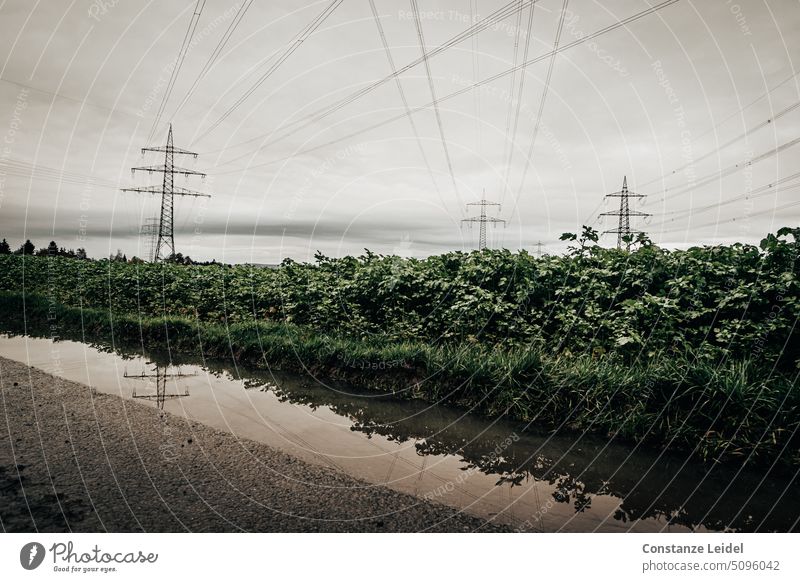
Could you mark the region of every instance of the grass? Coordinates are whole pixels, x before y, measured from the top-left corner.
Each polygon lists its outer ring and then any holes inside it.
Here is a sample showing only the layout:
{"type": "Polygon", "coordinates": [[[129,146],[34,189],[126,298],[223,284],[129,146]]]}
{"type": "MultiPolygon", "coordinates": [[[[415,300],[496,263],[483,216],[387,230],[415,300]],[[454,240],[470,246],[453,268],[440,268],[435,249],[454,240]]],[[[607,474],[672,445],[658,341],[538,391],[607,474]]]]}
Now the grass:
{"type": "Polygon", "coordinates": [[[382,338],[352,339],[314,332],[307,328],[279,322],[240,322],[228,326],[181,317],[154,318],[53,304],[40,297],[0,293],[0,321],[7,332],[56,336],[123,349],[133,347],[236,360],[245,366],[303,371],[394,394],[397,398],[411,398],[466,407],[477,413],[493,417],[499,416],[554,429],[572,429],[614,436],[621,439],[688,451],[710,461],[735,460],[789,467],[800,462],[798,428],[800,424],[800,398],[792,379],[774,374],[750,360],[710,360],[688,350],[649,358],[646,363],[623,361],[618,356],[603,354],[551,355],[539,349],[518,347],[507,349],[470,344],[450,345],[390,341],[382,338]],[[25,326],[19,317],[24,312],[25,326]]]}

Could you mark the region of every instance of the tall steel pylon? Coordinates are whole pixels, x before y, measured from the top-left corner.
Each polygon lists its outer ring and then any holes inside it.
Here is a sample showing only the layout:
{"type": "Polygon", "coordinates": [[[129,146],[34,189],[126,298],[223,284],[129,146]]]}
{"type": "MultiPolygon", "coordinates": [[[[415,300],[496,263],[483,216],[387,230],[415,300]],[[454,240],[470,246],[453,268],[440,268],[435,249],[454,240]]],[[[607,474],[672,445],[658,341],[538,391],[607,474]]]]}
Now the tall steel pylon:
{"type": "Polygon", "coordinates": [[[505,224],[505,220],[487,216],[486,209],[487,206],[496,206],[500,210],[502,206],[498,203],[490,202],[486,201],[484,189],[482,199],[478,202],[467,203],[467,206],[480,206],[480,216],[463,219],[461,223],[467,223],[471,226],[474,223],[479,223],[479,250],[484,250],[487,246],[487,236],[486,227],[487,223],[495,224],[500,223],[505,224]]]}
{"type": "Polygon", "coordinates": [[[165,147],[142,148],[142,155],[146,152],[155,152],[164,153],[164,166],[144,166],[132,168],[132,173],[139,171],[163,173],[163,181],[161,185],[122,189],[123,192],[133,192],[157,194],[161,194],[161,206],[157,238],[153,261],[166,259],[175,254],[174,229],[174,196],[210,197],[210,195],[174,186],[174,175],[179,174],[185,176],[197,175],[203,177],[207,174],[188,169],[174,166],[174,155],[188,155],[197,158],[197,153],[174,147],[173,140],[172,124],[170,124],[165,147]]]}
{"type": "Polygon", "coordinates": [[[644,217],[651,216],[650,214],[630,209],[630,198],[644,198],[644,195],[634,193],[629,191],[627,185],[627,179],[624,175],[622,190],[614,193],[608,194],[607,197],[616,197],[620,198],[620,206],[618,211],[602,213],[600,216],[618,216],[618,228],[604,231],[604,234],[617,234],[617,248],[621,249],[625,245],[626,250],[630,249],[630,240],[626,238],[630,235],[641,232],[630,228],[630,217],[644,217]]]}

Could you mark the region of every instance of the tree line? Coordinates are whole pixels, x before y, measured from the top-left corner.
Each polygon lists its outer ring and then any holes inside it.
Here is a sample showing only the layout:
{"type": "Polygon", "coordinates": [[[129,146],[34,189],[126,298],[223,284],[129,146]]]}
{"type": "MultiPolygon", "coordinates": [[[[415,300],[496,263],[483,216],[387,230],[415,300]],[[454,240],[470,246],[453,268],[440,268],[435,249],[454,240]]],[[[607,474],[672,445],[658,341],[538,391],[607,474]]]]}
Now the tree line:
{"type": "MultiPolygon", "coordinates": [[[[17,255],[50,257],[57,256],[85,260],[92,260],[88,255],[85,248],[69,249],[59,245],[53,240],[45,247],[37,248],[29,238],[14,251],[7,239],[3,238],[0,244],[0,255],[17,255]]],[[[214,260],[207,262],[198,262],[180,253],[171,254],[164,262],[183,265],[208,265],[219,264],[214,260]]],[[[145,263],[144,259],[133,255],[130,259],[119,249],[114,253],[110,254],[108,259],[115,262],[136,263],[145,263]]]]}

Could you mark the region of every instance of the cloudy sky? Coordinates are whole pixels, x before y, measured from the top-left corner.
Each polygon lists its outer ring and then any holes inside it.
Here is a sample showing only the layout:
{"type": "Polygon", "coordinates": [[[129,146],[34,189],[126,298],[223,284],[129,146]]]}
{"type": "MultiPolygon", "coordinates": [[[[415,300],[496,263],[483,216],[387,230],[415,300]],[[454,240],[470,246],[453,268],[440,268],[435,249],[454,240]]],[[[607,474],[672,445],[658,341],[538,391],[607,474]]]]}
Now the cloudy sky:
{"type": "Polygon", "coordinates": [[[492,246],[559,251],[558,235],[584,224],[613,229],[613,219],[597,217],[617,204],[603,195],[619,190],[624,174],[632,191],[648,195],[635,208],[654,216],[634,223],[661,244],[675,247],[733,241],[756,242],[766,233],[800,219],[800,144],[795,145],[800,119],[800,80],[794,76],[800,49],[800,4],[796,1],[678,0],[622,25],[613,25],[662,3],[656,0],[551,0],[508,2],[489,0],[356,0],[305,2],[250,0],[117,1],[113,0],[0,0],[0,235],[16,246],[27,237],[39,246],[54,238],[65,247],[85,247],[93,257],[121,249],[129,255],[144,253],[140,226],[158,212],[158,196],[120,192],[120,188],[159,183],[159,174],[131,174],[130,167],[163,163],[158,154],[141,155],[141,147],[163,145],[171,121],[176,146],[199,153],[198,159],[176,159],[176,163],[208,174],[206,179],[176,177],[176,185],[211,193],[211,199],[176,198],[176,249],[197,259],[273,263],[285,257],[306,260],[317,250],[336,256],[363,251],[419,256],[475,247],[479,230],[462,225],[462,219],[477,216],[480,196],[503,205],[489,212],[507,223],[489,232],[492,246]],[[474,34],[461,34],[486,18],[489,24],[474,34]],[[425,65],[417,22],[429,57],[425,65]]]}

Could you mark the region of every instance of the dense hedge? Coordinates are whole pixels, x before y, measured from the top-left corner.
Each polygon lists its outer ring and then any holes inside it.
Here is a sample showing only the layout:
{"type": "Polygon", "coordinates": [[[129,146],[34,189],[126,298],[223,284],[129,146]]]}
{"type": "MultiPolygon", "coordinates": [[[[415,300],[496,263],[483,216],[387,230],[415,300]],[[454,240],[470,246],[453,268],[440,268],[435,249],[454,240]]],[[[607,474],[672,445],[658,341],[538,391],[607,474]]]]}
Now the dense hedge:
{"type": "Polygon", "coordinates": [[[764,239],[760,248],[748,245],[712,246],[670,251],[649,244],[645,239],[633,253],[594,246],[594,232],[586,228],[568,255],[537,258],[527,253],[496,250],[468,253],[455,252],[420,260],[371,254],[335,259],[318,256],[315,264],[302,264],[287,260],[277,270],[245,266],[193,266],[79,260],[57,257],[0,256],[0,290],[44,296],[65,305],[99,308],[145,316],[183,316],[213,323],[283,321],[352,339],[380,336],[381,340],[538,347],[553,353],[614,353],[640,358],[686,349],[715,358],[722,356],[754,357],[793,369],[800,354],[800,334],[796,325],[800,310],[798,257],[800,229],[784,229],[764,239]]]}

